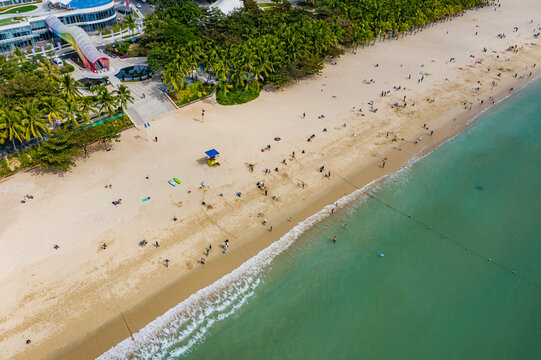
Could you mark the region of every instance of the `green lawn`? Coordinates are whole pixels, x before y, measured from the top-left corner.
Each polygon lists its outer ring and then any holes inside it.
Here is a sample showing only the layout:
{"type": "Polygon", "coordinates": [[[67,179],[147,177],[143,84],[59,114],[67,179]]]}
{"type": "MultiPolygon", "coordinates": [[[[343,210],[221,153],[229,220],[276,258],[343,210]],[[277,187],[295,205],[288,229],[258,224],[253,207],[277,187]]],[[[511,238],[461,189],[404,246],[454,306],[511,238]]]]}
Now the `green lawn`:
{"type": "Polygon", "coordinates": [[[214,90],[214,86],[200,83],[201,82],[196,82],[196,83],[186,86],[186,88],[176,93],[168,93],[177,106],[179,106],[204,97],[211,94],[214,90]]]}
{"type": "Polygon", "coordinates": [[[273,3],[258,3],[259,6],[263,8],[268,7],[274,6],[277,4],[273,3]]]}
{"type": "Polygon", "coordinates": [[[11,19],[13,18],[8,18],[6,19],[1,19],[0,22],[0,26],[2,26],[17,23],[11,19]]]}
{"type": "Polygon", "coordinates": [[[246,90],[229,91],[225,95],[223,90],[218,90],[216,94],[216,99],[219,104],[224,105],[230,105],[241,104],[246,103],[255,99],[259,96],[260,89],[250,88],[246,90]]]}
{"type": "Polygon", "coordinates": [[[24,5],[26,6],[15,7],[8,10],[4,12],[0,13],[0,15],[9,14],[22,13],[31,11],[37,9],[37,6],[35,5],[24,5]]]}

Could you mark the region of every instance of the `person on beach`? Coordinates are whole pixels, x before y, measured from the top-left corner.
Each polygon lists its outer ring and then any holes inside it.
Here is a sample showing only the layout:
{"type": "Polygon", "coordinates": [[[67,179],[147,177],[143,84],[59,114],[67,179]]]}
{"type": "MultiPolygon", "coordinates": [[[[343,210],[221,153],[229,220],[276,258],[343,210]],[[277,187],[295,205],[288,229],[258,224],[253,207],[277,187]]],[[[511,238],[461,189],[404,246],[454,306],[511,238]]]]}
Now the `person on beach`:
{"type": "Polygon", "coordinates": [[[387,158],[384,158],[382,161],[382,168],[384,168],[386,163],[387,158]]]}
{"type": "Polygon", "coordinates": [[[200,264],[205,264],[205,259],[202,257],[200,261],[202,263],[200,264]]]}
{"type": "Polygon", "coordinates": [[[52,247],[56,250],[60,249],[58,248],[60,247],[56,244],[52,247]]]}
{"type": "Polygon", "coordinates": [[[165,259],[165,265],[167,269],[169,265],[169,259],[165,259]]]}
{"type": "Polygon", "coordinates": [[[210,249],[207,248],[206,251],[206,256],[209,256],[210,249]]]}
{"type": "Polygon", "coordinates": [[[270,225],[269,232],[272,232],[273,231],[273,227],[271,226],[270,225]]]}

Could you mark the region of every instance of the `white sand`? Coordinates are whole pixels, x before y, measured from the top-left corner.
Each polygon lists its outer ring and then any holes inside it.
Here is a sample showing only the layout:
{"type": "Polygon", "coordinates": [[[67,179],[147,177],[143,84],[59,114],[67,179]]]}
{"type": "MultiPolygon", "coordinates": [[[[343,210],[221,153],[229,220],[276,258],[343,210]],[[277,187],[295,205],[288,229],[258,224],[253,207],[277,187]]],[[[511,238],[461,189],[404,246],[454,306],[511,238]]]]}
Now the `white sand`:
{"type": "Polygon", "coordinates": [[[321,76],[312,77],[279,91],[262,93],[258,99],[242,106],[223,107],[210,99],[173,112],[152,123],[151,137],[158,136],[160,142],[147,142],[145,131],[127,130],[111,152],[96,151],[63,176],[32,171],[14,176],[0,183],[0,247],[2,301],[0,305],[0,358],[27,358],[30,352],[43,354],[83,336],[118,314],[118,307],[129,308],[198,265],[197,261],[210,242],[215,248],[228,237],[235,249],[235,238],[252,231],[266,232],[260,221],[267,217],[270,226],[280,214],[338,181],[336,174],[346,173],[354,166],[386,156],[391,167],[395,143],[386,138],[386,132],[399,133],[409,143],[422,134],[428,136],[423,124],[436,129],[464,110],[461,101],[485,99],[514,80],[513,74],[527,75],[541,56],[541,43],[531,36],[541,21],[541,3],[537,0],[508,1],[494,13],[493,8],[468,12],[465,16],[403,39],[388,41],[344,55],[335,66],[328,65],[321,76]],[[221,166],[212,169],[199,160],[211,147],[220,151],[221,166]],[[408,103],[407,109],[390,109],[391,104],[405,96],[408,103]],[[269,197],[264,197],[255,186],[261,179],[269,188],[269,197]],[[322,165],[334,172],[329,181],[316,170],[322,165]],[[174,188],[166,182],[174,177],[181,179],[183,184],[174,188]],[[27,192],[35,197],[24,205],[19,202],[27,192]],[[517,44],[520,49],[518,53],[504,51],[508,46],[517,44]],[[266,176],[262,170],[276,167],[281,171],[266,176]],[[367,104],[372,99],[378,112],[371,113],[367,104]],[[206,193],[198,188],[201,180],[209,186],[206,193]],[[164,258],[172,260],[168,270],[161,264],[164,258]],[[246,163],[256,164],[253,174],[247,169],[246,163]],[[381,90],[392,90],[388,97],[380,97],[381,90]],[[144,238],[149,244],[142,249],[137,244],[144,238]],[[123,204],[114,207],[110,202],[120,198],[123,204]],[[209,211],[201,204],[202,200],[214,206],[209,211]],[[426,74],[423,83],[418,82],[418,72],[426,74]],[[304,190],[295,185],[301,180],[307,184],[304,190]],[[98,248],[104,241],[110,245],[105,251],[98,248]],[[271,152],[259,151],[268,144],[272,146],[271,152]],[[376,84],[366,85],[362,80],[374,79],[376,84]],[[392,86],[400,86],[408,90],[394,91],[392,86]],[[506,39],[498,39],[497,33],[506,33],[506,39]],[[27,338],[33,339],[31,347],[24,344],[27,338]],[[352,109],[361,107],[366,117],[352,109]],[[316,135],[314,142],[305,141],[312,134],[316,135]],[[201,123],[201,107],[207,111],[201,123]],[[492,91],[492,80],[500,84],[492,91]],[[270,200],[271,195],[279,196],[279,201],[270,200]],[[293,150],[297,160],[289,160],[293,150]],[[160,241],[159,250],[151,244],[160,241]],[[472,90],[481,86],[480,95],[472,90]],[[243,193],[240,199],[234,195],[239,191],[243,193]],[[151,195],[148,203],[140,200],[151,195]],[[453,56],[457,62],[447,63],[453,56]],[[279,164],[286,158],[288,165],[279,164]]]}

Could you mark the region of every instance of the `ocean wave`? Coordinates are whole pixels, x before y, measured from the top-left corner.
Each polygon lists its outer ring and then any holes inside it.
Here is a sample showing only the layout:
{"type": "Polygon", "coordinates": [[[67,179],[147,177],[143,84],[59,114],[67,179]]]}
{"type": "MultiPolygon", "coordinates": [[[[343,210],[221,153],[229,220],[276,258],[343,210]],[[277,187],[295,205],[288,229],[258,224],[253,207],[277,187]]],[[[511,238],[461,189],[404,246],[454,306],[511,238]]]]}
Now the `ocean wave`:
{"type": "Polygon", "coordinates": [[[340,208],[352,203],[363,201],[366,196],[366,190],[390,175],[386,175],[347,195],[333,203],[326,206],[320,211],[294,226],[289,232],[234,270],[209,286],[200,290],[165,313],[147,325],[134,335],[134,340],[127,338],[100,356],[96,360],[147,359],[153,358],[159,359],[171,356],[177,357],[187,353],[196,345],[204,340],[209,330],[215,323],[231,316],[254,296],[256,288],[263,282],[263,275],[275,258],[293,244],[295,240],[315,225],[330,215],[333,208],[340,208]]]}
{"type": "MultiPolygon", "coordinates": [[[[255,295],[257,287],[263,282],[263,275],[270,267],[273,260],[292,245],[301,235],[332,214],[332,208],[345,208],[354,203],[358,205],[368,198],[369,194],[375,192],[381,187],[401,181],[407,181],[407,176],[413,165],[433,152],[429,152],[414,156],[410,161],[395,172],[380,177],[329,205],[296,225],[287,233],[230,273],[208,286],[200,290],[168,311],[163,315],[157,318],[134,335],[134,341],[129,337],[100,356],[96,360],[145,359],[158,359],[181,356],[190,352],[197,344],[202,342],[208,334],[208,330],[216,323],[233,315],[255,295]]],[[[438,144],[438,148],[456,138],[461,134],[457,134],[438,144]]]]}

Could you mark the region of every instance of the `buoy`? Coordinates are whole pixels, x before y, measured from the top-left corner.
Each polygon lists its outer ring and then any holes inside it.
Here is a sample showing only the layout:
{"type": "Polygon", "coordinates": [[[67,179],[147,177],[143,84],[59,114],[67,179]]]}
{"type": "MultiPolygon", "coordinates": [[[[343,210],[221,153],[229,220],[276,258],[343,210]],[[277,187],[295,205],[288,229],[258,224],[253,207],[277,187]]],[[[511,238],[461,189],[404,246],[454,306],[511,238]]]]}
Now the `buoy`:
{"type": "Polygon", "coordinates": [[[515,270],[512,270],[512,273],[515,273],[515,270]]]}
{"type": "Polygon", "coordinates": [[[411,218],[411,215],[409,215],[409,218],[411,218]]]}
{"type": "Polygon", "coordinates": [[[469,250],[468,246],[467,248],[466,246],[466,250],[469,250]]]}
{"type": "Polygon", "coordinates": [[[429,227],[428,225],[428,229],[431,229],[430,225],[429,227]]]}
{"type": "Polygon", "coordinates": [[[446,238],[446,235],[443,235],[444,238],[446,238]]]}
{"type": "Polygon", "coordinates": [[[388,205],[388,207],[391,207],[391,205],[388,205]]]}

